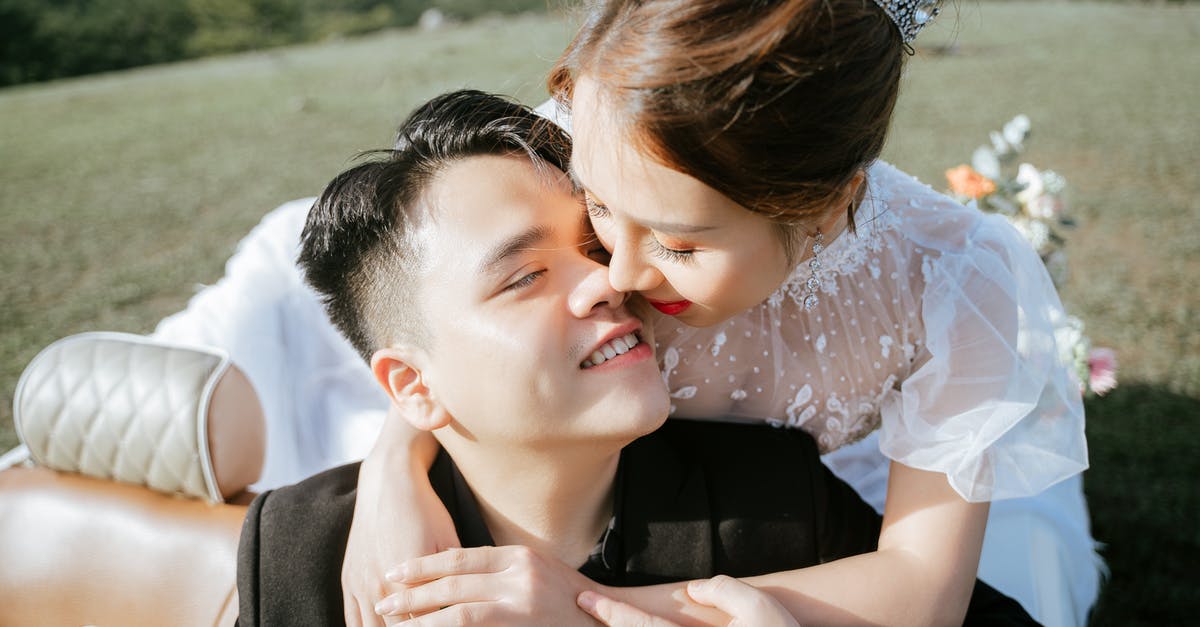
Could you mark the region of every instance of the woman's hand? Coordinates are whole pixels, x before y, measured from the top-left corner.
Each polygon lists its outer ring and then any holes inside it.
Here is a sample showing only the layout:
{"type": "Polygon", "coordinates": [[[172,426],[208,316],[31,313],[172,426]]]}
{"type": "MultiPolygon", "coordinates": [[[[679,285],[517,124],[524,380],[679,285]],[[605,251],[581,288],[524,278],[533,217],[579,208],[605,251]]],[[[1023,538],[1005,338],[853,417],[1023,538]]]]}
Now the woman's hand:
{"type": "Polygon", "coordinates": [[[392,590],[384,578],[387,570],[408,559],[459,546],[453,523],[429,482],[427,473],[437,450],[437,443],[429,434],[412,428],[393,404],[375,447],[361,465],[353,517],[341,573],[344,613],[348,627],[366,627],[384,625],[383,621],[374,609],[376,604],[392,590]]]}
{"type": "MultiPolygon", "coordinates": [[[[734,578],[722,574],[711,579],[689,582],[686,589],[688,596],[698,604],[718,609],[732,617],[727,627],[798,627],[798,623],[774,597],[734,578]]],[[[579,605],[598,621],[610,627],[679,627],[676,623],[649,614],[631,605],[615,600],[592,591],[584,591],[577,599],[579,605]]]]}
{"type": "Polygon", "coordinates": [[[399,624],[406,627],[475,624],[502,625],[594,625],[593,621],[576,605],[576,599],[582,590],[598,590],[602,588],[556,559],[544,556],[525,546],[502,546],[455,549],[407,561],[387,577],[392,581],[407,585],[383,600],[376,608],[385,617],[417,616],[399,624]]]}

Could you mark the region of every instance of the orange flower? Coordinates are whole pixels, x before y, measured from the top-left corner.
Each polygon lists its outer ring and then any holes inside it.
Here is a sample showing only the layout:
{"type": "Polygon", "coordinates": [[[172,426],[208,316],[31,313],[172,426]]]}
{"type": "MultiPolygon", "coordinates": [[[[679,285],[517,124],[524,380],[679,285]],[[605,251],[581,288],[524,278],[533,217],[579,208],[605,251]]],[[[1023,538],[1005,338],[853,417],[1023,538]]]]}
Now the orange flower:
{"type": "Polygon", "coordinates": [[[961,165],[955,168],[946,171],[945,175],[949,183],[951,191],[959,195],[979,199],[996,191],[996,186],[994,182],[967,165],[961,165]]]}

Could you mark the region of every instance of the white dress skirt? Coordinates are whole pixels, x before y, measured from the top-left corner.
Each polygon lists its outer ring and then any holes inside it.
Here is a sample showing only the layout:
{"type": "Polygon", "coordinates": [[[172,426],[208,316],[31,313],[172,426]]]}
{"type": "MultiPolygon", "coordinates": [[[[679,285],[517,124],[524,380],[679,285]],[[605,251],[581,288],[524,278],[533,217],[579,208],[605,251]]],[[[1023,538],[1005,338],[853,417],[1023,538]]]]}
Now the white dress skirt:
{"type": "MultiPolygon", "coordinates": [[[[765,421],[782,428],[802,428],[814,435],[829,467],[882,512],[889,459],[946,474],[952,486],[968,500],[992,500],[979,577],[1021,602],[1037,620],[1048,625],[1083,625],[1097,597],[1103,564],[1094,551],[1080,474],[1087,465],[1078,383],[1060,361],[1054,338],[1062,307],[1038,257],[1003,220],[960,205],[881,162],[868,171],[869,193],[857,217],[858,232],[837,237],[820,256],[818,305],[809,312],[802,305],[812,271],[806,263],[764,303],[714,328],[689,329],[666,317],[657,322],[658,350],[676,417],[765,421]]],[[[253,382],[268,418],[266,468],[257,489],[294,482],[321,470],[363,457],[370,450],[386,412],[387,400],[360,357],[335,330],[295,265],[300,231],[312,198],[277,207],[241,242],[218,283],[200,289],[184,311],[164,319],[154,333],[161,338],[223,347],[253,382]]]]}

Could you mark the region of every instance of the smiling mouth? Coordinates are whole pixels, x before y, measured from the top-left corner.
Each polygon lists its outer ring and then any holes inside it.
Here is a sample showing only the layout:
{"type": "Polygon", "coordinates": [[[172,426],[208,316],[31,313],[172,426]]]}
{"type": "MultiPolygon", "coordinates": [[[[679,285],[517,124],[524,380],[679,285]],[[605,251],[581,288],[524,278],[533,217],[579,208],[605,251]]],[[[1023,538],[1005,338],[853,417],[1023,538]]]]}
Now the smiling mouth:
{"type": "Polygon", "coordinates": [[[581,363],[580,369],[588,369],[594,367],[627,353],[642,342],[641,338],[634,332],[611,340],[600,347],[581,363]]]}

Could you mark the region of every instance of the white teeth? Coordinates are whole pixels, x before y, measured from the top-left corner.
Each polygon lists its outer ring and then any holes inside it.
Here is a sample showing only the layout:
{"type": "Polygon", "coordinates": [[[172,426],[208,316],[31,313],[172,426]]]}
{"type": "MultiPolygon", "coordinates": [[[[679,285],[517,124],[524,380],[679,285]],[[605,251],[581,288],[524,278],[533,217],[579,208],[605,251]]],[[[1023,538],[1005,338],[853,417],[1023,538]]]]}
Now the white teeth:
{"type": "Polygon", "coordinates": [[[581,367],[585,369],[601,364],[608,360],[612,359],[619,355],[627,353],[640,343],[636,335],[632,333],[625,336],[611,340],[591,354],[588,359],[582,362],[581,367]]]}

